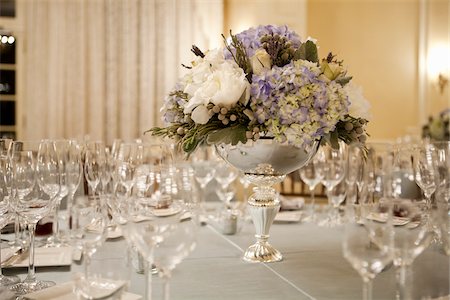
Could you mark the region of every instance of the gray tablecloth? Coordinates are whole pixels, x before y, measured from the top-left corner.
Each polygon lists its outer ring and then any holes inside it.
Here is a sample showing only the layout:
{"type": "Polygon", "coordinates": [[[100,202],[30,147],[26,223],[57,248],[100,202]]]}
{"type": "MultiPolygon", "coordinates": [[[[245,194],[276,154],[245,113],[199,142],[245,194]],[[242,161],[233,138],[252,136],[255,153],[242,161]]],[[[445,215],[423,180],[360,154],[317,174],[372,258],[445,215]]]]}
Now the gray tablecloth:
{"type": "MultiPolygon", "coordinates": [[[[241,258],[244,250],[254,242],[254,230],[252,224],[247,224],[239,234],[229,236],[223,235],[208,225],[199,229],[198,244],[194,252],[175,269],[171,283],[171,299],[347,299],[362,299],[362,280],[343,257],[341,247],[342,228],[331,229],[318,227],[313,224],[291,223],[272,225],[270,242],[285,255],[283,261],[269,264],[253,264],[244,262],[241,258]]],[[[414,285],[414,299],[430,299],[449,294],[450,261],[437,246],[432,246],[419,256],[413,265],[414,285]]],[[[374,281],[374,299],[395,299],[395,271],[392,266],[377,276],[374,281]]],[[[78,262],[69,267],[37,268],[38,279],[52,280],[61,283],[71,280],[74,272],[82,270],[78,262]]],[[[106,241],[106,250],[101,252],[114,258],[124,256],[126,252],[126,242],[122,239],[106,241]]],[[[130,292],[144,295],[144,275],[132,271],[130,292]]],[[[162,280],[153,275],[154,299],[160,299],[162,291],[162,280]]],[[[25,274],[27,270],[9,269],[6,273],[25,274]]]]}

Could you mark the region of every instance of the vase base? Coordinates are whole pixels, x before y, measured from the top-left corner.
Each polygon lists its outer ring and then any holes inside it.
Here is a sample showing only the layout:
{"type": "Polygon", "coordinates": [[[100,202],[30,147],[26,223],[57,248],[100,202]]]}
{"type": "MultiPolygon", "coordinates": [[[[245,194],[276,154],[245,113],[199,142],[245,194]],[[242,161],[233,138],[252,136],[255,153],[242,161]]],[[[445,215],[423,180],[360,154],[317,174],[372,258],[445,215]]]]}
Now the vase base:
{"type": "Polygon", "coordinates": [[[243,257],[244,261],[253,263],[266,262],[277,262],[282,260],[282,254],[276,249],[268,243],[255,243],[246,250],[243,257]]]}

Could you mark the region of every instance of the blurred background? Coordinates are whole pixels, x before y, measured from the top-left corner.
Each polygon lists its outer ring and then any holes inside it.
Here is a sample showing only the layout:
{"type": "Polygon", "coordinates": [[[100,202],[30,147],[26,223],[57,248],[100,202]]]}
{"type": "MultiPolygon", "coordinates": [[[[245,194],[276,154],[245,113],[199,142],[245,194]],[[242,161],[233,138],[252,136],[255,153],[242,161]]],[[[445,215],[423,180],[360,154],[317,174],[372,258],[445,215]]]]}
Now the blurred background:
{"type": "Polygon", "coordinates": [[[230,29],[235,33],[260,24],[286,24],[299,33],[303,40],[310,36],[318,40],[320,57],[325,57],[330,51],[343,61],[357,84],[361,85],[372,107],[372,118],[369,126],[370,140],[391,140],[406,136],[417,136],[429,118],[450,107],[449,79],[450,49],[450,0],[165,0],[0,0],[0,136],[21,139],[56,138],[80,138],[101,139],[110,144],[115,138],[130,139],[139,137],[150,127],[161,124],[159,110],[166,95],[183,73],[182,63],[188,64],[194,57],[190,50],[191,45],[195,44],[204,50],[223,46],[222,33],[228,35],[230,29]]]}

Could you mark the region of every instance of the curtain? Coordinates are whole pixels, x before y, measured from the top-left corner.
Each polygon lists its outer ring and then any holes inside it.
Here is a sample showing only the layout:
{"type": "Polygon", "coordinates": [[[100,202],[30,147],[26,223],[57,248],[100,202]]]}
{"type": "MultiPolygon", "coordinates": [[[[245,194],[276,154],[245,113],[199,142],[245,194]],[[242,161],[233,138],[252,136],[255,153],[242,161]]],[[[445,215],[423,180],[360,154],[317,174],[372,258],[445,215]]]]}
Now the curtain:
{"type": "Polygon", "coordinates": [[[156,125],[161,125],[160,108],[167,94],[184,71],[180,64],[192,61],[191,45],[196,43],[202,50],[221,46],[220,34],[223,27],[223,0],[38,0],[26,2],[22,9],[24,38],[23,70],[24,74],[22,108],[24,116],[22,139],[52,138],[77,138],[100,139],[110,144],[115,138],[130,139],[142,136],[143,132],[156,125]]]}

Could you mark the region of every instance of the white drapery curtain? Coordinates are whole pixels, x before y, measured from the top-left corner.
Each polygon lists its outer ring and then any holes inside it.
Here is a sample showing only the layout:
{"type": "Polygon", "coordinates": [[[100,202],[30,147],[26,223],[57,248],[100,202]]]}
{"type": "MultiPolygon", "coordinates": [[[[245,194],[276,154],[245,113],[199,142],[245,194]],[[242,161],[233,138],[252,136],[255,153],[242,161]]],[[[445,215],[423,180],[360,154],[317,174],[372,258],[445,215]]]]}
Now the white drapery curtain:
{"type": "Polygon", "coordinates": [[[196,43],[202,50],[221,46],[220,34],[223,27],[223,0],[36,0],[28,2],[23,6],[24,50],[23,70],[24,74],[22,109],[24,116],[23,131],[21,135],[24,139],[49,138],[82,138],[88,135],[90,139],[101,139],[109,143],[115,138],[130,139],[140,137],[145,130],[161,123],[159,110],[166,95],[184,71],[180,64],[192,61],[191,45],[196,43]]]}

